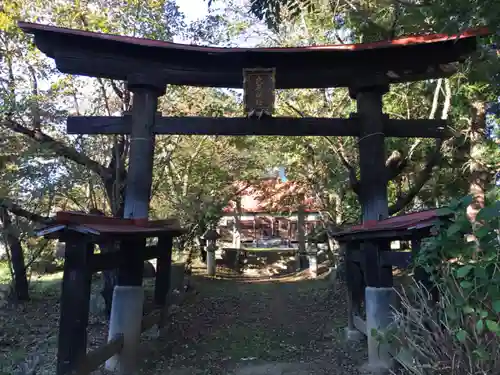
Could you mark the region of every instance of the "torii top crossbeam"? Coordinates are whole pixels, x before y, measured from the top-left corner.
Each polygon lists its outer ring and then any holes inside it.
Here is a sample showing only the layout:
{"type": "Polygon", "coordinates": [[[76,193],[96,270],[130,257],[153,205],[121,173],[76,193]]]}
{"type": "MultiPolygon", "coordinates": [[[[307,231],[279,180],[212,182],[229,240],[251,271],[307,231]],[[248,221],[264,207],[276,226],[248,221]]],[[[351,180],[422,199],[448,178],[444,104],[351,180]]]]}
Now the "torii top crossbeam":
{"type": "Polygon", "coordinates": [[[455,72],[452,63],[459,62],[476,50],[476,37],[487,34],[487,30],[483,28],[465,31],[458,35],[447,35],[439,34],[407,37],[390,41],[362,44],[349,44],[286,48],[223,48],[189,45],[98,33],[30,23],[19,22],[21,29],[34,35],[36,45],[48,56],[55,59],[58,69],[64,73],[122,80],[139,71],[147,72],[166,84],[215,87],[242,88],[243,84],[242,70],[246,68],[276,68],[276,89],[305,88],[350,87],[367,84],[371,85],[413,81],[446,76],[455,72]]]}

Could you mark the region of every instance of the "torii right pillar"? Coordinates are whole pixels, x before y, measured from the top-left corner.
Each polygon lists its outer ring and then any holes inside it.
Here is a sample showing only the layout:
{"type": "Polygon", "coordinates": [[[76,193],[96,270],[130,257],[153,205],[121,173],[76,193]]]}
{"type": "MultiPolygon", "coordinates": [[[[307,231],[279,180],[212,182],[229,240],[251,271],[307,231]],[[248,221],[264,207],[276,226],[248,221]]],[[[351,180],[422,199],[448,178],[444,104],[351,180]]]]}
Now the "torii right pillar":
{"type": "MultiPolygon", "coordinates": [[[[389,85],[380,86],[364,86],[349,89],[351,97],[357,101],[357,117],[360,123],[360,133],[358,143],[359,150],[360,180],[359,196],[362,208],[363,223],[371,221],[384,219],[388,217],[388,200],[387,193],[388,175],[385,164],[386,160],[384,126],[383,95],[389,91],[389,85]]],[[[391,367],[392,361],[388,346],[382,343],[372,334],[376,331],[382,331],[389,326],[392,320],[392,307],[395,295],[392,285],[392,268],[382,267],[379,261],[379,251],[390,244],[380,242],[363,242],[361,250],[364,256],[363,269],[366,286],[365,292],[366,330],[368,345],[368,358],[367,369],[377,373],[391,367]]]]}

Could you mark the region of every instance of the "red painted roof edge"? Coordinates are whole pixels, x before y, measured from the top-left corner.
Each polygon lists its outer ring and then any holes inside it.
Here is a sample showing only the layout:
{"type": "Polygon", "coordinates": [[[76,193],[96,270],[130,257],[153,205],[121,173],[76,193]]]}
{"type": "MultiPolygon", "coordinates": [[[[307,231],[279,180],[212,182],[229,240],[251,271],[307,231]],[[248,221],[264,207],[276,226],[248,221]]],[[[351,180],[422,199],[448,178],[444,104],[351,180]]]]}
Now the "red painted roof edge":
{"type": "Polygon", "coordinates": [[[149,220],[146,218],[130,219],[96,215],[67,211],[60,211],[56,213],[55,222],[58,224],[66,224],[64,225],[74,224],[88,226],[96,225],[119,226],[133,226],[153,229],[156,228],[166,228],[179,226],[179,223],[177,219],[156,220],[149,220]]]}
{"type": "Polygon", "coordinates": [[[367,232],[381,232],[393,230],[402,230],[410,228],[418,224],[426,224],[427,226],[431,226],[435,220],[439,218],[438,209],[429,209],[426,210],[399,215],[378,221],[370,221],[365,223],[352,226],[334,234],[334,236],[340,236],[352,234],[357,234],[367,232]]]}
{"type": "Polygon", "coordinates": [[[28,33],[35,31],[43,31],[71,35],[88,37],[125,43],[139,45],[137,46],[177,49],[187,51],[191,51],[219,53],[252,52],[296,52],[319,51],[334,51],[345,50],[350,51],[394,47],[399,47],[409,45],[435,43],[489,35],[490,33],[486,27],[481,27],[473,29],[469,29],[455,35],[439,34],[417,35],[404,37],[393,40],[368,43],[326,45],[302,47],[278,47],[244,48],[214,47],[182,44],[157,40],[94,32],[60,27],[19,21],[18,26],[24,31],[28,33]]]}

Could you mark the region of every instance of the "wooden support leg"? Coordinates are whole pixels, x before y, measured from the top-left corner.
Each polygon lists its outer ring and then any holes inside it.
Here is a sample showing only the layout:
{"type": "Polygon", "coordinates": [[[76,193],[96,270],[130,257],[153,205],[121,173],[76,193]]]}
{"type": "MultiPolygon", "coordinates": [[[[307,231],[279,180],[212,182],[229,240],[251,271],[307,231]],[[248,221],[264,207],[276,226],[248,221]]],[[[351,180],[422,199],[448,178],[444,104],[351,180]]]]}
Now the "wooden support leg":
{"type": "Polygon", "coordinates": [[[341,245],[345,247],[344,254],[344,258],[346,263],[345,268],[347,287],[347,302],[348,324],[345,330],[347,340],[354,341],[362,340],[363,333],[357,330],[354,324],[354,317],[360,315],[361,304],[364,292],[364,288],[363,277],[360,266],[353,261],[352,256],[352,252],[355,248],[355,244],[351,244],[347,245],[341,245]]]}
{"type": "Polygon", "coordinates": [[[60,315],[58,345],[57,362],[57,375],[68,375],[75,371],[79,363],[86,354],[87,334],[87,329],[89,310],[89,305],[91,282],[91,272],[89,268],[89,259],[92,255],[94,246],[86,241],[86,239],[75,235],[67,239],[66,244],[65,258],[62,288],[60,306],[60,315]]]}
{"type": "Polygon", "coordinates": [[[168,237],[163,237],[159,239],[158,243],[161,253],[157,259],[157,266],[155,284],[155,288],[154,299],[156,307],[160,309],[160,314],[161,314],[158,326],[159,333],[165,324],[164,320],[167,308],[169,303],[168,298],[170,289],[172,253],[172,236],[168,237]]]}

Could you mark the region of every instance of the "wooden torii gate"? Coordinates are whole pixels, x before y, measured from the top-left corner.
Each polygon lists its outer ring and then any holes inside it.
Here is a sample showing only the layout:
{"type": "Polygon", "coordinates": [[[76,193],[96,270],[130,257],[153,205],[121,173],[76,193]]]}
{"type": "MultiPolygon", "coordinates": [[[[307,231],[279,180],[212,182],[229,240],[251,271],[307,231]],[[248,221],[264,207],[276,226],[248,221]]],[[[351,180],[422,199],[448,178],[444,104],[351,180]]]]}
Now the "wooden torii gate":
{"type": "MultiPolygon", "coordinates": [[[[147,218],[151,188],[155,134],[221,135],[342,136],[357,136],[359,141],[360,195],[364,222],[383,219],[388,216],[387,183],[385,137],[413,137],[440,138],[446,135],[446,123],[440,120],[412,119],[405,120],[391,119],[383,113],[382,99],[391,84],[450,76],[456,71],[456,65],[476,50],[476,37],[487,34],[486,29],[470,30],[457,35],[425,35],[367,44],[338,45],[291,48],[221,48],[186,45],[121,36],[117,36],[22,22],[18,25],[27,33],[33,34],[37,47],[48,56],[54,59],[60,72],[126,81],[130,90],[134,93],[132,112],[122,117],[68,117],[67,128],[69,134],[131,134],[130,155],[125,208],[125,218],[147,218]],[[246,115],[239,118],[163,117],[157,113],[158,98],[164,94],[168,84],[210,87],[246,88],[246,115]],[[357,113],[346,119],[272,117],[274,89],[313,88],[325,88],[348,87],[351,97],[357,100],[357,113]]],[[[377,315],[379,308],[378,291],[385,295],[393,279],[384,275],[376,260],[377,243],[364,247],[365,260],[374,267],[367,269],[366,280],[372,295],[367,299],[366,311],[377,315]]],[[[120,279],[120,285],[140,287],[142,264],[134,271],[129,269],[130,277],[120,279]]],[[[140,325],[140,317],[137,321],[119,322],[120,311],[111,314],[118,320],[109,326],[119,330],[120,324],[140,325]]],[[[373,353],[368,361],[376,367],[380,359],[373,353]]],[[[135,345],[134,338],[125,338],[125,345],[135,345]]],[[[120,298],[120,293],[115,290],[115,298],[120,298]]],[[[116,333],[110,328],[109,338],[116,333]]],[[[369,339],[369,346],[375,344],[369,339]]]]}

